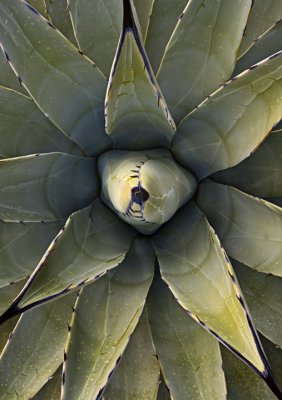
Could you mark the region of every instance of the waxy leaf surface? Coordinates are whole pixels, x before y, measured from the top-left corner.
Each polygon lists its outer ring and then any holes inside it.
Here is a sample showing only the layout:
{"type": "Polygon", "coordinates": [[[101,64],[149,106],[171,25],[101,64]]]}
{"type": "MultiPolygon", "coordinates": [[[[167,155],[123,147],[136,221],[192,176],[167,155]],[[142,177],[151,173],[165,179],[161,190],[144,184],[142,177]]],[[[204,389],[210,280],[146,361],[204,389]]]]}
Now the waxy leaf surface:
{"type": "Polygon", "coordinates": [[[213,179],[217,182],[233,186],[243,191],[256,196],[263,197],[275,197],[282,196],[282,131],[277,131],[269,136],[253,154],[239,164],[229,169],[221,171],[213,175],[213,179]]]}
{"type": "Polygon", "coordinates": [[[33,400],[58,400],[60,399],[61,389],[61,381],[62,371],[61,366],[42,388],[34,397],[33,400]]]}
{"type": "Polygon", "coordinates": [[[34,103],[32,99],[17,92],[0,86],[0,105],[1,111],[0,140],[0,158],[8,158],[22,156],[36,153],[61,152],[79,155],[83,155],[79,147],[53,125],[38,108],[34,103]]]}
{"type": "Polygon", "coordinates": [[[168,285],[179,303],[199,324],[212,333],[227,346],[252,365],[260,374],[266,374],[264,360],[261,358],[262,354],[260,346],[232,267],[217,237],[204,216],[194,203],[190,202],[188,206],[184,207],[168,224],[159,230],[152,239],[155,247],[160,266],[161,276],[168,285]]]}
{"type": "Polygon", "coordinates": [[[1,183],[0,198],[0,218],[6,222],[36,222],[58,220],[69,216],[70,213],[85,206],[89,205],[97,195],[97,179],[94,159],[70,155],[62,153],[51,153],[47,154],[38,154],[15,158],[0,160],[0,179],[1,183]]]}
{"type": "Polygon", "coordinates": [[[71,324],[64,365],[64,382],[62,400],[92,400],[100,397],[108,381],[110,375],[116,366],[139,320],[154,273],[155,257],[154,252],[149,242],[141,238],[133,242],[131,249],[122,264],[115,270],[110,272],[93,284],[83,289],[75,307],[71,324]]]}
{"type": "MultiPolygon", "coordinates": [[[[281,50],[282,46],[282,20],[279,20],[266,32],[256,40],[244,55],[237,61],[233,75],[235,76],[244,70],[248,68],[262,60],[281,50]]],[[[282,12],[281,15],[282,18],[282,12]]]]}
{"type": "Polygon", "coordinates": [[[50,19],[54,26],[76,46],[77,46],[77,42],[75,37],[70,15],[69,8],[69,0],[44,0],[46,4],[46,11],[50,19]]]}
{"type": "MultiPolygon", "coordinates": [[[[176,25],[179,17],[183,11],[187,3],[187,0],[174,0],[173,2],[170,0],[154,0],[152,6],[150,18],[145,39],[145,47],[154,72],[157,73],[165,48],[176,25]]],[[[137,3],[137,0],[134,1],[137,3]]]]}
{"type": "Polygon", "coordinates": [[[136,150],[164,146],[168,146],[171,139],[175,131],[175,127],[153,73],[142,43],[141,35],[138,29],[130,2],[125,0],[124,14],[125,12],[123,30],[111,72],[107,92],[105,103],[106,130],[113,140],[115,147],[136,150]]]}
{"type": "Polygon", "coordinates": [[[48,380],[61,364],[63,351],[68,331],[67,326],[68,321],[71,316],[72,306],[75,300],[75,295],[71,294],[53,303],[42,306],[25,314],[21,317],[0,358],[0,400],[31,399],[48,380]]]}
{"type": "Polygon", "coordinates": [[[243,73],[219,89],[183,120],[179,126],[173,141],[172,151],[177,161],[193,172],[201,179],[217,171],[236,165],[250,155],[266,137],[274,125],[279,122],[282,116],[282,53],[276,53],[273,57],[264,61],[251,70],[243,73]]]}
{"type": "Polygon", "coordinates": [[[2,0],[0,6],[0,42],[10,62],[24,86],[41,109],[57,127],[79,144],[88,155],[98,154],[109,146],[110,142],[104,130],[103,105],[106,88],[106,81],[101,72],[67,40],[64,36],[59,33],[50,22],[39,14],[24,1],[14,0],[2,0]]]}
{"type": "Polygon", "coordinates": [[[95,200],[94,204],[71,215],[67,221],[65,226],[51,244],[39,263],[35,271],[31,276],[16,303],[16,308],[21,309],[26,306],[30,307],[32,305],[46,301],[75,289],[98,278],[109,270],[117,266],[124,258],[130,246],[131,240],[137,234],[130,227],[125,224],[117,217],[105,206],[99,200],[95,200]]]}
{"type": "Polygon", "coordinates": [[[255,41],[264,33],[278,20],[282,18],[282,13],[281,0],[255,0],[252,2],[252,6],[248,20],[247,26],[243,36],[238,55],[242,55],[253,43],[255,41]]]}
{"type": "MultiPolygon", "coordinates": [[[[1,300],[0,307],[0,313],[3,313],[10,305],[14,299],[19,293],[27,280],[23,279],[22,280],[9,284],[0,288],[0,296],[1,300]]],[[[1,354],[19,318],[18,315],[2,324],[0,328],[0,354],[1,354]]]]}
{"type": "Polygon", "coordinates": [[[165,50],[157,76],[160,85],[172,114],[177,123],[183,118],[202,101],[229,78],[235,65],[236,55],[244,30],[251,5],[251,0],[211,0],[207,1],[199,0],[190,0],[181,16],[165,50]]]}
{"type": "Polygon", "coordinates": [[[159,277],[153,285],[148,300],[148,313],[154,345],[161,367],[164,380],[169,389],[172,399],[177,400],[189,399],[198,400],[208,400],[213,399],[222,400],[226,400],[226,388],[224,376],[222,369],[222,361],[218,342],[193,321],[190,317],[179,305],[164,283],[159,277]]]}
{"type": "Polygon", "coordinates": [[[229,186],[218,184],[207,180],[200,185],[197,197],[197,203],[203,211],[216,231],[222,242],[225,249],[230,256],[260,272],[271,273],[278,276],[282,276],[282,209],[275,205],[260,199],[255,198],[229,186]]]}
{"type": "MultiPolygon", "coordinates": [[[[227,382],[228,394],[228,400],[241,400],[245,399],[252,400],[277,400],[277,398],[269,389],[261,379],[249,368],[239,360],[229,351],[223,347],[221,349],[223,361],[223,368],[227,382]]],[[[282,376],[282,353],[281,349],[261,337],[263,345],[266,350],[272,366],[274,367],[274,372],[278,378],[282,376]]]]}
{"type": "Polygon", "coordinates": [[[26,90],[21,85],[16,75],[9,64],[9,63],[2,49],[1,51],[0,49],[0,85],[4,87],[12,89],[24,94],[27,94],[26,90]]]}
{"type": "MultiPolygon", "coordinates": [[[[44,16],[46,17],[47,15],[46,10],[47,12],[46,8],[48,0],[29,0],[29,4],[33,7],[40,13],[44,16]]],[[[55,0],[51,0],[49,1],[53,1],[55,0]]]]}
{"type": "Polygon", "coordinates": [[[5,286],[12,282],[16,282],[29,276],[35,268],[44,253],[63,225],[65,221],[56,221],[58,222],[42,223],[27,223],[23,224],[19,223],[1,223],[0,228],[0,287],[5,286]]]}
{"type": "Polygon", "coordinates": [[[278,277],[268,274],[258,272],[233,260],[232,263],[248,305],[256,327],[264,336],[282,348],[282,340],[281,336],[282,328],[282,312],[281,308],[282,300],[282,280],[278,277]]]}
{"type": "Polygon", "coordinates": [[[122,21],[123,9],[122,0],[69,0],[69,9],[76,38],[81,51],[85,53],[88,57],[94,61],[105,75],[109,76],[111,67],[122,28],[122,21]]]}
{"type": "Polygon", "coordinates": [[[138,17],[142,34],[143,40],[144,42],[146,37],[148,28],[150,21],[151,14],[153,6],[156,1],[154,0],[133,0],[133,1],[138,17]]]}
{"type": "Polygon", "coordinates": [[[159,386],[160,369],[158,360],[157,360],[153,346],[152,338],[146,311],[144,310],[142,315],[125,351],[121,359],[120,363],[108,385],[104,396],[105,400],[122,400],[126,399],[135,400],[156,400],[159,386]]]}

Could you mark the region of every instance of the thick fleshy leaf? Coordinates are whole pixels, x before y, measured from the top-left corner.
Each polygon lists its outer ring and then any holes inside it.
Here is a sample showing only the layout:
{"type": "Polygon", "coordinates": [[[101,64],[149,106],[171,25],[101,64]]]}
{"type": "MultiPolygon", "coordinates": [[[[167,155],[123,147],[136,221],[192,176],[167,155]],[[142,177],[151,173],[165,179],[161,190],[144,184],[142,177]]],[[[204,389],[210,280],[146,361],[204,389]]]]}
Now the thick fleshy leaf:
{"type": "Polygon", "coordinates": [[[188,206],[184,207],[172,220],[159,230],[152,239],[155,247],[160,266],[161,275],[173,293],[179,303],[193,318],[245,361],[261,375],[268,379],[268,366],[249,315],[230,262],[217,237],[204,216],[192,201],[188,206]]]}
{"type": "MultiPolygon", "coordinates": [[[[18,294],[24,285],[26,281],[25,279],[19,281],[0,288],[0,314],[4,312],[9,306],[13,300],[18,294]]],[[[16,324],[19,317],[16,316],[3,324],[0,329],[0,355],[8,339],[16,324]]]]}
{"type": "MultiPolygon", "coordinates": [[[[266,58],[277,52],[281,50],[282,46],[282,20],[279,20],[266,32],[256,40],[244,55],[237,61],[235,69],[233,75],[235,76],[241,72],[246,69],[265,58],[266,58]]],[[[282,11],[281,16],[282,18],[282,11]]]]}
{"type": "Polygon", "coordinates": [[[32,99],[17,92],[0,86],[0,107],[1,111],[0,140],[0,158],[6,158],[17,157],[35,153],[60,152],[69,153],[79,155],[83,155],[79,147],[53,125],[49,121],[41,111],[37,108],[32,99]]]}
{"type": "Polygon", "coordinates": [[[149,23],[145,40],[145,45],[147,53],[153,69],[156,74],[166,46],[173,31],[177,23],[179,17],[183,11],[187,3],[187,0],[154,0],[149,23]]]}
{"type": "Polygon", "coordinates": [[[236,56],[246,23],[252,0],[210,0],[206,2],[199,0],[190,0],[180,18],[167,46],[157,75],[158,81],[166,99],[173,117],[177,123],[230,77],[235,65],[236,56]]]}
{"type": "Polygon", "coordinates": [[[126,399],[135,400],[156,400],[158,392],[159,385],[160,367],[154,351],[150,329],[146,311],[145,309],[125,351],[120,363],[113,376],[107,388],[104,396],[105,400],[122,400],[126,399]]]}
{"type": "Polygon", "coordinates": [[[82,147],[87,154],[93,155],[98,154],[109,146],[110,140],[105,133],[104,128],[103,105],[106,88],[106,81],[101,72],[64,37],[54,27],[50,22],[39,14],[26,1],[12,0],[2,0],[0,4],[0,40],[3,48],[11,65],[20,77],[20,80],[39,106],[55,125],[82,147]]]}
{"type": "Polygon", "coordinates": [[[238,54],[239,55],[243,54],[252,44],[255,40],[270,28],[277,20],[282,18],[282,13],[281,0],[253,0],[253,6],[251,10],[246,28],[240,47],[238,54]]]}
{"type": "Polygon", "coordinates": [[[71,316],[72,308],[75,299],[75,295],[71,294],[51,304],[47,304],[25,314],[21,317],[6,346],[1,355],[0,366],[0,400],[21,399],[27,399],[32,398],[47,381],[61,364],[63,355],[63,350],[68,331],[67,327],[67,323],[71,316]]]}
{"type": "Polygon", "coordinates": [[[28,277],[34,269],[51,242],[57,234],[65,221],[56,221],[58,222],[42,223],[27,223],[23,224],[19,223],[1,223],[0,228],[0,287],[6,286],[12,282],[16,282],[28,277]]]}
{"type": "Polygon", "coordinates": [[[101,180],[102,189],[101,193],[103,201],[118,214],[120,218],[132,226],[142,234],[150,234],[156,231],[163,223],[172,218],[176,211],[186,203],[194,194],[197,187],[197,183],[193,175],[178,165],[171,156],[171,153],[166,149],[155,149],[142,152],[133,151],[117,150],[110,151],[101,155],[98,160],[98,169],[101,180]]]}
{"type": "Polygon", "coordinates": [[[271,273],[275,275],[282,276],[282,209],[275,205],[260,199],[255,198],[229,186],[218,184],[207,180],[200,185],[197,197],[197,203],[206,215],[220,238],[228,254],[235,259],[261,272],[271,273]]]}
{"type": "Polygon", "coordinates": [[[5,320],[36,305],[65,294],[97,279],[111,269],[117,266],[124,258],[130,246],[131,240],[137,233],[125,224],[97,199],[92,205],[73,214],[69,218],[64,227],[50,245],[20,294],[7,312],[0,320],[5,320]]]}
{"type": "Polygon", "coordinates": [[[267,338],[278,345],[282,348],[282,339],[281,335],[282,329],[282,312],[281,308],[282,300],[282,279],[269,274],[260,273],[249,268],[235,261],[232,262],[234,268],[243,292],[249,306],[256,328],[267,338]]]}
{"type": "Polygon", "coordinates": [[[135,6],[138,17],[143,38],[143,41],[145,41],[146,36],[150,20],[150,18],[153,6],[155,0],[133,0],[134,6],[135,6]]]}
{"type": "Polygon", "coordinates": [[[46,11],[52,22],[56,28],[58,28],[61,33],[65,36],[77,47],[77,42],[74,33],[72,25],[69,11],[69,7],[68,0],[44,0],[46,4],[46,11]]]}
{"type": "Polygon", "coordinates": [[[29,0],[28,3],[33,7],[40,13],[44,16],[46,16],[46,4],[48,0],[29,0]]]}
{"type": "Polygon", "coordinates": [[[0,179],[1,183],[0,200],[0,219],[6,222],[17,222],[21,221],[32,222],[49,221],[61,219],[69,216],[71,212],[86,206],[96,197],[98,188],[95,163],[94,159],[70,155],[62,153],[50,153],[48,154],[38,154],[15,158],[0,160],[0,179]]]}
{"type": "Polygon", "coordinates": [[[269,59],[265,60],[254,68],[241,74],[234,80],[229,82],[217,91],[182,121],[175,136],[172,150],[176,160],[193,172],[200,178],[204,178],[212,173],[235,165],[249,156],[252,151],[264,140],[274,124],[281,120],[282,112],[282,53],[277,53],[269,59]]]}
{"type": "Polygon", "coordinates": [[[1,301],[0,306],[0,313],[3,313],[9,306],[12,302],[15,297],[16,297],[23,287],[27,279],[23,279],[9,284],[0,288],[0,297],[1,301]]]}
{"type": "MultiPolygon", "coordinates": [[[[25,279],[19,281],[5,286],[0,288],[0,314],[4,312],[9,306],[13,300],[18,294],[24,285],[26,281],[25,279]]],[[[0,328],[0,355],[4,347],[19,318],[20,317],[16,316],[3,324],[0,328]]]]}
{"type": "Polygon", "coordinates": [[[68,0],[70,14],[76,38],[81,51],[83,52],[94,61],[105,75],[109,76],[110,71],[121,31],[122,27],[122,21],[123,9],[122,0],[105,0],[101,1],[95,0],[68,0]]]}
{"type": "Polygon", "coordinates": [[[63,389],[62,400],[90,400],[100,398],[111,373],[117,364],[140,317],[154,273],[155,255],[150,243],[141,238],[134,241],[130,250],[124,261],[118,268],[88,287],[83,289],[75,308],[70,328],[70,334],[66,350],[63,377],[63,389]]]}
{"type": "MultiPolygon", "coordinates": [[[[231,400],[276,400],[280,398],[274,395],[260,378],[249,368],[248,368],[230,352],[223,347],[221,349],[223,360],[223,367],[227,383],[228,393],[228,399],[231,400]]],[[[282,353],[281,349],[261,337],[262,342],[273,367],[275,376],[279,378],[281,384],[282,370],[282,353]]]]}
{"type": "MultiPolygon", "coordinates": [[[[27,94],[26,90],[21,85],[16,75],[9,64],[9,63],[3,51],[0,51],[0,85],[17,91],[22,93],[27,94]]],[[[1,50],[1,45],[0,48],[1,50]]]]}
{"type": "MultiPolygon", "coordinates": [[[[1,354],[12,332],[16,325],[16,324],[20,317],[18,316],[16,316],[2,324],[0,330],[0,354],[1,354]]],[[[1,292],[0,294],[1,296],[1,292]]]]}
{"type": "Polygon", "coordinates": [[[60,367],[55,373],[54,375],[50,377],[48,381],[42,388],[33,398],[32,400],[58,400],[60,399],[61,389],[61,380],[62,370],[60,367]]]}
{"type": "Polygon", "coordinates": [[[153,147],[168,146],[175,130],[174,123],[170,115],[153,73],[147,56],[143,47],[142,40],[135,21],[136,17],[131,6],[130,0],[124,0],[124,17],[123,30],[111,72],[107,92],[105,103],[106,130],[113,140],[115,147],[120,148],[136,150],[140,149],[144,150],[153,147]]]}
{"type": "Polygon", "coordinates": [[[222,366],[221,356],[218,342],[193,321],[181,307],[177,303],[172,294],[159,277],[155,281],[150,292],[148,303],[148,314],[154,345],[161,367],[164,379],[169,389],[172,399],[177,400],[189,399],[198,400],[208,400],[213,399],[222,400],[226,400],[226,388],[222,366]]]}
{"type": "Polygon", "coordinates": [[[282,131],[278,131],[271,134],[253,154],[238,165],[226,170],[220,171],[213,175],[212,178],[217,182],[233,186],[250,194],[262,197],[271,197],[282,196],[282,131]]]}

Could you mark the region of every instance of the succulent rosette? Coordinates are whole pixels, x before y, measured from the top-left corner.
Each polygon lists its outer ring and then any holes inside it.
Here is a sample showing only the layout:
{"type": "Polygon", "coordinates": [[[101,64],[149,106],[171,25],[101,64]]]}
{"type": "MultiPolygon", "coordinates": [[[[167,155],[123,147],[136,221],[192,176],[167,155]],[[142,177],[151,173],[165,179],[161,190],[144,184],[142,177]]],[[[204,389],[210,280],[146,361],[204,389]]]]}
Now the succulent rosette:
{"type": "Polygon", "coordinates": [[[123,0],[32,0],[0,0],[0,41],[3,52],[0,61],[0,220],[0,339],[0,399],[95,400],[182,400],[267,399],[282,398],[279,387],[279,373],[282,369],[281,351],[282,243],[282,134],[278,125],[282,115],[282,24],[282,6],[280,1],[242,0],[123,0]]]}

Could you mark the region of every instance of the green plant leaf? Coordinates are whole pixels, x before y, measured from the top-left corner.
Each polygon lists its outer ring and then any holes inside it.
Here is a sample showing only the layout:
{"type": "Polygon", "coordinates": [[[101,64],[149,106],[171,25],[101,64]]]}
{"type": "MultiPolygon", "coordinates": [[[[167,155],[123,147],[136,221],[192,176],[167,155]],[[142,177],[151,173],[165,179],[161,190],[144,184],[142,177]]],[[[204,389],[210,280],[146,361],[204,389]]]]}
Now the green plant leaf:
{"type": "Polygon", "coordinates": [[[39,14],[24,1],[12,0],[2,0],[0,4],[0,39],[3,48],[10,62],[24,86],[34,99],[37,104],[53,123],[74,141],[80,145],[88,155],[96,155],[108,148],[110,144],[110,140],[105,133],[104,128],[103,106],[106,87],[106,81],[101,72],[66,39],[50,22],[39,14]]]}
{"type": "Polygon", "coordinates": [[[124,0],[124,23],[123,30],[111,72],[105,102],[106,130],[113,140],[115,147],[120,148],[136,150],[140,149],[144,150],[153,147],[168,146],[175,130],[175,126],[159,88],[142,44],[142,40],[136,24],[136,16],[131,6],[130,0],[124,0]]]}
{"type": "Polygon", "coordinates": [[[3,324],[2,325],[0,331],[1,335],[0,336],[0,354],[1,354],[12,332],[16,325],[16,324],[20,317],[19,316],[15,316],[7,321],[3,324]]]}
{"type": "Polygon", "coordinates": [[[243,34],[251,4],[251,0],[211,0],[207,1],[199,0],[190,0],[187,5],[167,45],[158,71],[157,78],[173,117],[177,123],[230,77],[235,65],[237,51],[243,34]]]}
{"type": "Polygon", "coordinates": [[[33,398],[32,400],[58,400],[60,399],[61,389],[61,380],[62,370],[60,367],[42,388],[33,398]]]}
{"type": "Polygon", "coordinates": [[[52,23],[59,29],[62,34],[66,37],[77,47],[77,42],[75,37],[71,20],[70,16],[68,0],[44,0],[46,4],[46,9],[47,13],[50,18],[52,23]]]}
{"type": "Polygon", "coordinates": [[[9,64],[8,60],[7,60],[3,51],[0,51],[0,86],[4,86],[22,93],[27,94],[26,90],[21,85],[16,75],[9,64]]]}
{"type": "Polygon", "coordinates": [[[218,172],[211,177],[217,182],[233,186],[252,195],[263,197],[275,197],[282,196],[282,131],[275,131],[261,145],[257,150],[241,163],[229,169],[218,172]]]}
{"type": "Polygon", "coordinates": [[[139,22],[140,22],[140,26],[143,38],[143,41],[145,41],[150,20],[150,18],[154,3],[157,1],[153,0],[133,0],[134,5],[137,13],[139,22]]]}
{"type": "Polygon", "coordinates": [[[26,279],[22,279],[16,282],[13,282],[1,287],[0,290],[1,303],[0,304],[0,313],[3,313],[9,306],[15,297],[16,297],[23,287],[26,281],[26,279]]]}
{"type": "Polygon", "coordinates": [[[157,73],[165,48],[176,25],[179,17],[183,11],[187,3],[187,0],[154,0],[153,3],[148,27],[145,39],[145,47],[154,72],[157,73]]]}
{"type": "Polygon", "coordinates": [[[244,33],[238,54],[238,56],[242,55],[253,43],[260,36],[270,28],[277,20],[282,18],[282,9],[280,0],[254,0],[253,5],[248,20],[245,33],[244,33]]]}
{"type": "MultiPolygon", "coordinates": [[[[281,50],[282,34],[282,20],[279,20],[266,32],[255,41],[244,55],[237,61],[233,75],[235,76],[241,72],[246,69],[265,58],[266,58],[277,52],[281,50]]],[[[281,15],[282,18],[282,12],[281,15]]]]}
{"type": "Polygon", "coordinates": [[[142,315],[125,351],[117,368],[106,389],[104,396],[105,400],[122,400],[126,399],[135,400],[156,400],[157,398],[159,383],[160,368],[154,351],[150,329],[146,311],[144,310],[142,315]]]}
{"type": "Polygon", "coordinates": [[[142,234],[151,234],[174,215],[176,211],[192,198],[197,188],[197,182],[192,174],[179,166],[173,159],[170,152],[166,149],[154,149],[142,152],[121,150],[110,151],[103,154],[99,157],[97,162],[98,170],[101,180],[101,195],[104,202],[117,213],[119,217],[133,227],[142,234]],[[132,202],[132,194],[140,186],[148,195],[148,197],[142,206],[132,202]]]}
{"type": "MultiPolygon", "coordinates": [[[[277,400],[277,397],[273,395],[263,381],[249,368],[241,362],[229,351],[222,347],[221,349],[223,360],[223,367],[227,383],[228,393],[228,400],[241,400],[245,399],[252,400],[277,400]]],[[[272,366],[274,361],[275,365],[274,373],[277,372],[277,377],[282,376],[282,362],[281,364],[282,357],[281,350],[261,337],[262,342],[264,347],[267,351],[267,355],[271,362],[272,366]]]]}
{"type": "Polygon", "coordinates": [[[17,92],[0,86],[0,105],[1,111],[0,140],[0,158],[6,158],[17,157],[36,153],[59,152],[69,153],[77,155],[83,155],[79,147],[53,125],[36,106],[32,99],[17,92]]]}
{"type": "Polygon", "coordinates": [[[62,400],[89,400],[100,398],[111,374],[119,360],[139,320],[154,273],[155,254],[149,242],[141,238],[135,241],[123,263],[115,270],[83,290],[76,305],[71,324],[64,365],[62,400]],[[80,368],[76,369],[78,364],[80,368]]]}
{"type": "MultiPolygon", "coordinates": [[[[28,277],[34,269],[51,242],[57,234],[65,221],[56,221],[58,222],[42,223],[27,223],[23,224],[19,223],[1,223],[0,234],[0,288],[8,285],[12,282],[16,282],[28,277]]],[[[1,302],[3,302],[3,299],[0,294],[1,302]]]]}
{"type": "Polygon", "coordinates": [[[152,238],[160,265],[161,276],[168,285],[180,305],[201,325],[220,340],[253,368],[262,376],[267,377],[267,370],[268,366],[249,315],[231,264],[217,237],[204,216],[192,201],[176,214],[174,218],[158,231],[152,238]]]}
{"type": "Polygon", "coordinates": [[[207,180],[200,185],[197,197],[197,203],[204,212],[220,238],[228,254],[235,259],[260,272],[271,273],[278,276],[282,276],[282,209],[275,205],[260,199],[251,196],[231,187],[215,183],[211,181],[207,180]]]}
{"type": "Polygon", "coordinates": [[[155,281],[150,292],[148,303],[148,313],[154,344],[160,363],[164,380],[169,389],[172,399],[176,400],[191,399],[196,400],[211,399],[226,400],[226,388],[222,366],[222,362],[218,342],[193,321],[187,314],[178,304],[164,283],[158,277],[155,281]]]}
{"type": "Polygon", "coordinates": [[[135,231],[125,224],[97,199],[92,205],[71,215],[62,229],[49,247],[18,297],[8,310],[6,314],[1,317],[3,321],[20,312],[74,290],[97,279],[111,269],[117,266],[124,258],[130,246],[132,238],[136,235],[135,231]]]}
{"type": "MultiPolygon", "coordinates": [[[[1,298],[0,307],[0,314],[4,312],[9,306],[13,300],[18,294],[24,285],[26,281],[25,279],[19,281],[12,284],[9,284],[5,286],[0,288],[0,300],[1,298]]],[[[16,316],[3,324],[0,329],[0,354],[1,354],[7,342],[9,337],[15,326],[19,318],[20,317],[16,316]]]]}
{"type": "Polygon", "coordinates": [[[282,348],[282,340],[281,336],[282,328],[282,312],[281,308],[282,300],[282,280],[279,278],[269,274],[260,273],[249,268],[233,260],[232,263],[248,305],[250,309],[256,328],[267,338],[278,345],[282,348]]]}
{"type": "Polygon", "coordinates": [[[76,295],[72,294],[56,301],[56,302],[42,306],[25,314],[21,317],[6,346],[1,356],[0,365],[0,399],[3,400],[32,398],[47,381],[61,364],[64,346],[68,332],[67,323],[71,316],[72,308],[76,295]]]}
{"type": "Polygon", "coordinates": [[[29,0],[28,3],[33,7],[40,13],[44,16],[46,17],[47,16],[46,9],[46,4],[48,0],[29,0]]]}
{"type": "Polygon", "coordinates": [[[274,124],[280,121],[282,114],[282,51],[259,64],[255,68],[240,75],[219,89],[181,122],[173,141],[172,151],[177,161],[182,164],[201,179],[219,170],[234,166],[249,156],[265,138],[274,124]]]}
{"type": "Polygon", "coordinates": [[[68,0],[69,5],[69,9],[76,38],[81,51],[83,52],[94,61],[105,75],[109,76],[111,67],[114,57],[122,27],[122,23],[123,9],[122,0],[105,0],[101,1],[95,0],[68,0]]]}
{"type": "Polygon", "coordinates": [[[97,179],[95,163],[94,159],[75,156],[62,153],[50,153],[48,154],[39,154],[15,158],[0,160],[0,179],[1,183],[0,200],[0,218],[6,222],[36,222],[58,220],[69,216],[71,212],[86,206],[94,199],[97,194],[97,179]]]}

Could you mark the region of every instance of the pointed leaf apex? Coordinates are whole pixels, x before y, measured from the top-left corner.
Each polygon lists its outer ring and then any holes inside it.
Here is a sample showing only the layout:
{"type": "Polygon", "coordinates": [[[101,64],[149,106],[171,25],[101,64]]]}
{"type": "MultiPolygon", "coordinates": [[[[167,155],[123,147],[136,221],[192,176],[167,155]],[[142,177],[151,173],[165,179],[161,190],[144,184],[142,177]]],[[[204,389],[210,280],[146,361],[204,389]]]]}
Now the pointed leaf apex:
{"type": "Polygon", "coordinates": [[[175,125],[159,87],[153,72],[142,42],[142,38],[136,13],[133,4],[128,0],[124,0],[124,10],[123,27],[118,47],[112,67],[107,90],[105,102],[105,119],[106,131],[112,138],[116,148],[125,148],[135,150],[152,148],[162,146],[169,147],[170,141],[176,129],[175,125]]]}

